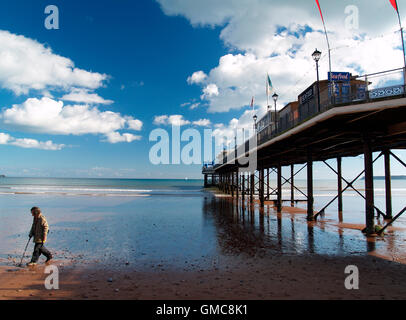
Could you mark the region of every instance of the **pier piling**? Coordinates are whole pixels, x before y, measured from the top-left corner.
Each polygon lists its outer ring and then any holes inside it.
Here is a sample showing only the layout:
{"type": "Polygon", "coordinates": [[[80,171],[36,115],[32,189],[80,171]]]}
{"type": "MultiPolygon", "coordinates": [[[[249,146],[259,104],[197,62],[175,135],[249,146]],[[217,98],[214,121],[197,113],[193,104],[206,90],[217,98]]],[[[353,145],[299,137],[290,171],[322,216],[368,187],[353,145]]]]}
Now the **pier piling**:
{"type": "Polygon", "coordinates": [[[278,164],[277,171],[277,208],[277,212],[280,213],[282,212],[282,169],[280,161],[278,164]]]}
{"type": "Polygon", "coordinates": [[[314,206],[313,185],[313,163],[312,154],[311,150],[308,150],[307,157],[307,220],[309,221],[313,221],[314,219],[314,206]]]}
{"type": "Polygon", "coordinates": [[[251,173],[250,180],[250,200],[252,204],[254,201],[255,185],[255,174],[253,173],[251,173]]]}
{"type": "Polygon", "coordinates": [[[373,170],[373,157],[370,137],[365,133],[363,138],[364,144],[364,154],[365,176],[365,198],[366,226],[366,233],[370,234],[374,233],[374,193],[373,170]]]}
{"type": "Polygon", "coordinates": [[[263,209],[265,203],[264,194],[264,169],[260,169],[259,172],[259,190],[260,204],[263,209]]]}
{"type": "Polygon", "coordinates": [[[294,181],[294,164],[292,164],[291,167],[291,182],[290,186],[291,200],[291,207],[294,207],[295,203],[294,204],[295,198],[294,181]]]}
{"type": "Polygon", "coordinates": [[[236,177],[236,191],[237,205],[239,200],[240,182],[240,174],[237,168],[236,177]]]}
{"type": "Polygon", "coordinates": [[[342,192],[343,194],[342,187],[342,159],[343,158],[339,157],[337,159],[337,167],[338,191],[338,208],[339,220],[340,222],[343,221],[343,197],[342,192]]]}
{"type": "Polygon", "coordinates": [[[387,149],[385,149],[384,152],[385,173],[385,183],[386,203],[386,219],[392,219],[392,201],[391,182],[391,178],[390,157],[390,151],[387,149]]]}

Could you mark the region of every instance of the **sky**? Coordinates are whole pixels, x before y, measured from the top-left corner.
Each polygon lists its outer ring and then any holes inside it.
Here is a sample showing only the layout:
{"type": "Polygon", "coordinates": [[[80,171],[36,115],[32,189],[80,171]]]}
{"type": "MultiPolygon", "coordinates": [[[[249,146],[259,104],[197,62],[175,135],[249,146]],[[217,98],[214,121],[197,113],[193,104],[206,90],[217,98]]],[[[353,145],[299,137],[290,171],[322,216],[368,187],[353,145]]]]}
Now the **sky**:
{"type": "MultiPolygon", "coordinates": [[[[328,70],[327,47],[319,12],[314,0],[241,0],[98,0],[42,1],[16,0],[1,3],[0,15],[0,173],[9,176],[48,177],[167,178],[201,178],[201,164],[153,165],[148,157],[154,142],[148,140],[152,131],[159,128],[171,131],[171,124],[180,124],[182,132],[188,129],[212,129],[215,136],[223,136],[238,128],[252,128],[252,115],[264,115],[267,106],[265,84],[266,73],[270,74],[275,90],[279,94],[278,109],[293,100],[315,80],[315,66],[310,54],[317,48],[323,53],[320,63],[321,78],[326,79],[328,70]],[[59,29],[47,29],[45,7],[55,5],[59,12],[59,29]],[[255,95],[255,111],[248,105],[255,95]]],[[[403,62],[399,29],[396,13],[388,1],[346,0],[338,1],[320,0],[331,42],[333,71],[345,71],[360,75],[403,67],[403,62]]],[[[362,170],[362,157],[344,160],[344,171],[352,177],[362,170]]],[[[334,177],[325,166],[317,165],[314,174],[324,177],[334,177]]],[[[405,174],[405,169],[394,163],[393,174],[405,174]]],[[[406,13],[406,1],[399,0],[399,10],[406,13]]],[[[383,163],[377,163],[376,174],[383,174],[383,163]]]]}

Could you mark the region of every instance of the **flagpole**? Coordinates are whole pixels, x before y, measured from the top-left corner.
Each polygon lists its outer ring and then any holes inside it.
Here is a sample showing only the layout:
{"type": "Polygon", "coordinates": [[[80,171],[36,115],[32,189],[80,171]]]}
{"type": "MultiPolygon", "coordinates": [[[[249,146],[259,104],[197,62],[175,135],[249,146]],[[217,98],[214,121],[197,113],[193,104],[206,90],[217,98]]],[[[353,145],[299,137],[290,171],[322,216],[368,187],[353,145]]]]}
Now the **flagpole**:
{"type": "Polygon", "coordinates": [[[323,19],[323,24],[326,37],[328,48],[329,65],[329,70],[331,76],[332,69],[331,56],[331,51],[330,44],[327,31],[324,21],[323,19]]]}
{"type": "Polygon", "coordinates": [[[331,54],[331,50],[328,34],[324,20],[324,18],[322,19],[325,33],[328,49],[329,67],[330,81],[328,82],[331,82],[329,90],[330,94],[330,99],[333,99],[333,104],[335,103],[335,99],[332,98],[335,97],[334,86],[334,81],[332,78],[332,69],[331,54]]]}
{"type": "Polygon", "coordinates": [[[404,85],[406,85],[406,64],[405,47],[403,32],[403,29],[400,16],[399,9],[400,8],[397,8],[397,12],[400,28],[402,42],[402,46],[403,52],[402,52],[404,63],[404,71],[403,69],[404,77],[404,85]]]}
{"type": "Polygon", "coordinates": [[[269,108],[269,84],[268,77],[269,79],[269,74],[267,74],[266,83],[266,87],[267,103],[267,108],[269,108]]]}
{"type": "MultiPolygon", "coordinates": [[[[329,71],[331,79],[332,79],[332,70],[331,53],[331,49],[327,31],[323,15],[322,10],[320,4],[318,0],[316,0],[317,5],[319,9],[322,20],[326,38],[327,42],[328,49],[329,65],[329,71]]],[[[330,98],[333,97],[333,93],[331,84],[329,89],[330,97],[330,98]]],[[[334,83],[334,81],[330,81],[328,82],[332,82],[333,85],[334,83]]]]}

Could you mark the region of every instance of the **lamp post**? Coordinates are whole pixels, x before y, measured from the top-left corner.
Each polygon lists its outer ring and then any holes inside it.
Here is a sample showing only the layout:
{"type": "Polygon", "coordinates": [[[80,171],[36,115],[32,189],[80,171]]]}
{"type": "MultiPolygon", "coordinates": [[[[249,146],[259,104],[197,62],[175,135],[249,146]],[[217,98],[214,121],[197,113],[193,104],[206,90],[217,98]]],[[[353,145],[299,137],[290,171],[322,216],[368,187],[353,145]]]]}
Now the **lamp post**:
{"type": "Polygon", "coordinates": [[[271,120],[270,115],[271,111],[270,110],[270,106],[268,102],[267,107],[267,119],[268,117],[267,124],[267,132],[268,138],[271,137],[272,132],[271,127],[271,120]]]}
{"type": "Polygon", "coordinates": [[[274,101],[275,115],[275,129],[277,132],[278,127],[277,124],[277,101],[279,97],[277,93],[275,93],[272,97],[274,101]]]}
{"type": "Polygon", "coordinates": [[[255,133],[257,132],[256,128],[257,129],[256,123],[258,118],[257,115],[255,115],[253,116],[254,124],[254,129],[255,133]]]}
{"type": "Polygon", "coordinates": [[[318,112],[322,111],[321,110],[320,99],[320,90],[319,73],[319,62],[322,53],[316,49],[312,55],[313,58],[316,63],[317,79],[317,87],[318,105],[318,112]]]}

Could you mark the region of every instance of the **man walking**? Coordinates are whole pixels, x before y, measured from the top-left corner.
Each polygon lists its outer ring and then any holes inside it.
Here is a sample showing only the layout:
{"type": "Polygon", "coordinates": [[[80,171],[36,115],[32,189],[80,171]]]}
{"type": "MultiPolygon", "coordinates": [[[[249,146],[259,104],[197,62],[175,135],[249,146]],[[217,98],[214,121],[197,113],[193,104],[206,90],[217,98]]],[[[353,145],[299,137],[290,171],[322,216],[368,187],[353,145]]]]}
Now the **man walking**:
{"type": "Polygon", "coordinates": [[[31,262],[26,265],[30,266],[34,266],[36,265],[41,254],[42,254],[47,258],[46,263],[50,261],[53,257],[51,253],[46,249],[44,245],[46,242],[49,230],[49,227],[46,218],[42,214],[40,208],[36,207],[31,208],[31,213],[34,218],[32,227],[29,235],[30,239],[34,236],[34,241],[35,245],[34,250],[32,257],[31,262]]]}

